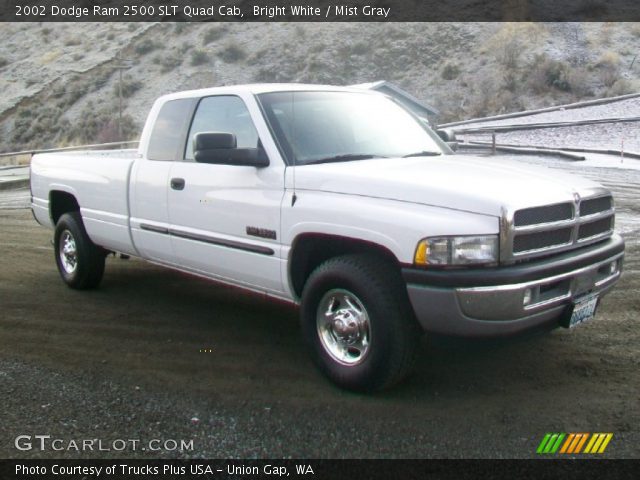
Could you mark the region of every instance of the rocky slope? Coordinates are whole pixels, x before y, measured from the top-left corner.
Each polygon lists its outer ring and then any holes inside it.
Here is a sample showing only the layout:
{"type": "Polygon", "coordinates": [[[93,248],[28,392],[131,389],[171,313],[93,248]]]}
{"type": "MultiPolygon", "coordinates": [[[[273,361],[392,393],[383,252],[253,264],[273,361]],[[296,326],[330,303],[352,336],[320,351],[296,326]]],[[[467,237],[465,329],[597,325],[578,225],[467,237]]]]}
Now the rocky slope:
{"type": "Polygon", "coordinates": [[[154,99],[161,94],[186,89],[249,82],[301,82],[347,84],[383,79],[392,81],[441,110],[441,122],[636,91],[639,67],[640,25],[629,23],[614,24],[440,23],[294,23],[231,24],[37,23],[0,25],[0,151],[118,140],[119,66],[128,67],[122,70],[123,114],[122,127],[124,139],[135,139],[154,99]]]}

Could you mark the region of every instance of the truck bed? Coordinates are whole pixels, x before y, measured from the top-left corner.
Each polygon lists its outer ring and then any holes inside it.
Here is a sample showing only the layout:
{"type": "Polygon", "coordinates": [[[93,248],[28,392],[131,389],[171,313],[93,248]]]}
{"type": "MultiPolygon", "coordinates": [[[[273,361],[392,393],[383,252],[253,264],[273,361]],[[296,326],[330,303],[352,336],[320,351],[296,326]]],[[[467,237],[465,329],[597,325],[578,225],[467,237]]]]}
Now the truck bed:
{"type": "Polygon", "coordinates": [[[129,195],[128,188],[132,165],[139,152],[135,149],[76,151],[38,154],[33,157],[31,164],[31,184],[35,217],[39,223],[54,228],[54,223],[49,211],[49,204],[52,195],[70,194],[77,199],[87,232],[94,242],[107,248],[127,253],[135,253],[129,232],[129,195]]]}

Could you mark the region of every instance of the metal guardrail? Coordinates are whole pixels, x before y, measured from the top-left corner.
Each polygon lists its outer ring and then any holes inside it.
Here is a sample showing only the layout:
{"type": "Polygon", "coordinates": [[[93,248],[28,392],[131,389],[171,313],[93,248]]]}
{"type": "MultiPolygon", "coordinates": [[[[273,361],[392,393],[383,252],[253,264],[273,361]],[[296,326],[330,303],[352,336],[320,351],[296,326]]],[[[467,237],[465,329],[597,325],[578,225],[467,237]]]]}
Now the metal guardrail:
{"type": "Polygon", "coordinates": [[[557,147],[548,147],[540,145],[518,144],[510,144],[489,142],[477,141],[469,141],[458,144],[462,147],[474,147],[502,149],[516,149],[532,153],[548,152],[591,153],[616,156],[622,158],[640,159],[640,152],[637,152],[613,149],[603,149],[584,147],[573,147],[569,146],[557,147]]]}
{"type": "Polygon", "coordinates": [[[482,123],[494,121],[521,117],[556,111],[582,108],[617,102],[634,98],[640,97],[640,93],[633,93],[624,95],[591,100],[543,108],[510,113],[478,118],[446,123],[437,126],[440,128],[448,128],[467,124],[482,123]]]}
{"type": "Polygon", "coordinates": [[[633,117],[605,118],[599,119],[582,120],[561,122],[535,123],[523,123],[507,125],[495,125],[482,127],[482,126],[467,128],[453,128],[454,132],[460,134],[489,133],[520,131],[568,127],[585,126],[614,123],[619,123],[640,122],[640,117],[635,116],[633,117]]]}
{"type": "Polygon", "coordinates": [[[93,144],[76,146],[47,149],[39,149],[19,151],[14,152],[0,153],[0,157],[6,157],[28,155],[32,155],[40,153],[49,153],[69,151],[80,150],[85,150],[105,148],[114,147],[118,146],[122,147],[126,145],[136,145],[140,142],[136,140],[137,141],[108,142],[110,143],[93,144]]]}

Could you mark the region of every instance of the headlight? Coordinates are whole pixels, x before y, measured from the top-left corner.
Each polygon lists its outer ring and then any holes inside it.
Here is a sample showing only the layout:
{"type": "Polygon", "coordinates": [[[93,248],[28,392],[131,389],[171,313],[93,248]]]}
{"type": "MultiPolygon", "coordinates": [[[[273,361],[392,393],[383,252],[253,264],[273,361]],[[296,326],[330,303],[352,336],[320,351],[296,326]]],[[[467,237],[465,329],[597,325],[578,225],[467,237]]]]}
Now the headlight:
{"type": "Polygon", "coordinates": [[[490,264],[498,262],[498,247],[499,243],[497,235],[479,236],[435,237],[422,240],[417,247],[414,260],[417,265],[437,265],[441,266],[458,265],[490,264]]]}

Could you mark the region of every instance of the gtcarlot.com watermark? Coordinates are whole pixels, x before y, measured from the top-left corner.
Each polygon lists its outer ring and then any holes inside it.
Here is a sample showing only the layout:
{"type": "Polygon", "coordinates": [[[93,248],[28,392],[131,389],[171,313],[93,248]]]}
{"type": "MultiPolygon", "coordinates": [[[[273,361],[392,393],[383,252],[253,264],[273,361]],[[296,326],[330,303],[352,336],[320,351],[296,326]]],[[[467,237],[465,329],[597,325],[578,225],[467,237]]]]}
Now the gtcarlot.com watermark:
{"type": "Polygon", "coordinates": [[[194,450],[194,440],[160,439],[141,440],[137,439],[114,439],[110,440],[98,439],[68,439],[56,438],[49,435],[18,435],[14,441],[15,448],[20,451],[51,451],[58,452],[62,451],[83,452],[125,452],[142,451],[157,452],[164,451],[189,452],[194,450]]]}

